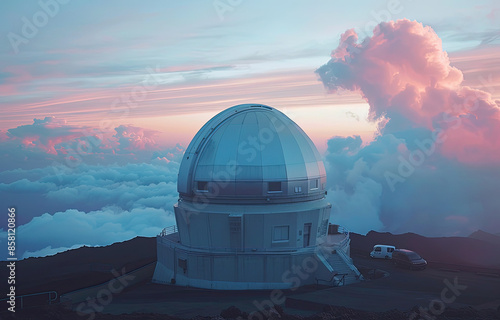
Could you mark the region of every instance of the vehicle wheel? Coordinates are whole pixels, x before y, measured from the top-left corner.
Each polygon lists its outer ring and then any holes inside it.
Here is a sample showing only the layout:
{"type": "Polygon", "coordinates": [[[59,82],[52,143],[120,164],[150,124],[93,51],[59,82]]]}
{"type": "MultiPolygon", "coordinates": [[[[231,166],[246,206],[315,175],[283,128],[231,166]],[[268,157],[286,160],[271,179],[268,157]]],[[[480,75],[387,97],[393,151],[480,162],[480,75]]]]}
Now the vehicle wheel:
{"type": "Polygon", "coordinates": [[[385,259],[389,259],[389,256],[387,255],[386,254],[385,259]]]}

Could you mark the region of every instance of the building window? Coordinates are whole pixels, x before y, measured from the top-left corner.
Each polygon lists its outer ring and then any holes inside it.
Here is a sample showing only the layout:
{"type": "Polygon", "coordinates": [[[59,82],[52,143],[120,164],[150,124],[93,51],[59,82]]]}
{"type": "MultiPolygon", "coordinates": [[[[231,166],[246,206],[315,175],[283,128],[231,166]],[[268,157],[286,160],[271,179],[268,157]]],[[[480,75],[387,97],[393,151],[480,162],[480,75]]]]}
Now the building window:
{"type": "Polygon", "coordinates": [[[281,182],[268,182],[268,192],[281,192],[281,182]]]}
{"type": "Polygon", "coordinates": [[[197,190],[200,191],[204,192],[208,192],[208,182],[206,181],[198,181],[197,184],[197,190]]]}
{"type": "Polygon", "coordinates": [[[275,226],[273,232],[273,242],[284,242],[289,240],[289,226],[275,226]]]}
{"type": "Polygon", "coordinates": [[[302,187],[300,186],[295,186],[295,193],[301,193],[302,191],[302,187]]]}

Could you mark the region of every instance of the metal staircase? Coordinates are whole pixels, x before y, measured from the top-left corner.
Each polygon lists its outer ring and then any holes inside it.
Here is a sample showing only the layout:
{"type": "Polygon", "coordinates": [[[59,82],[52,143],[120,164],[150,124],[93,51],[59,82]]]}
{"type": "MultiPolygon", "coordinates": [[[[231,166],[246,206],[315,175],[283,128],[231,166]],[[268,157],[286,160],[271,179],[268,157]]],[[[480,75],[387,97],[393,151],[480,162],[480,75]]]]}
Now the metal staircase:
{"type": "Polygon", "coordinates": [[[343,228],[340,233],[346,237],[339,242],[333,243],[325,242],[319,246],[316,252],[316,257],[321,263],[323,270],[321,276],[317,279],[317,283],[338,286],[345,285],[358,282],[364,279],[358,269],[354,266],[353,261],[349,256],[349,243],[350,245],[349,232],[343,228]]]}

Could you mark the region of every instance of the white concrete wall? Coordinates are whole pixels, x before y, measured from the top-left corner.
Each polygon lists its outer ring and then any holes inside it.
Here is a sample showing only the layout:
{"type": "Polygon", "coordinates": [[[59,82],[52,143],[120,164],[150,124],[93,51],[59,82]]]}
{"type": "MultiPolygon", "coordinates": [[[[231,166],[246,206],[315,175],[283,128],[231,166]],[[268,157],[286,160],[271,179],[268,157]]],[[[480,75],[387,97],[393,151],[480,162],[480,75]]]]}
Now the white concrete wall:
{"type": "MultiPolygon", "coordinates": [[[[304,273],[308,276],[297,281],[298,277],[294,272],[294,268],[302,266],[307,259],[317,261],[314,257],[314,248],[303,249],[288,254],[280,253],[213,253],[197,251],[192,251],[177,244],[162,240],[159,236],[158,244],[159,252],[163,255],[158,257],[158,263],[153,278],[153,282],[169,284],[174,277],[176,285],[215,289],[243,290],[248,289],[270,289],[289,288],[293,286],[312,284],[316,283],[316,272],[304,273]],[[179,267],[178,259],[187,260],[187,267],[186,271],[179,267]],[[175,246],[175,263],[173,263],[175,246]]],[[[316,262],[318,271],[321,267],[319,262],[316,262]]]]}
{"type": "Polygon", "coordinates": [[[261,206],[259,210],[248,212],[248,206],[226,206],[222,205],[214,206],[208,205],[199,209],[182,204],[174,206],[175,215],[180,236],[180,240],[183,245],[199,248],[231,248],[254,249],[260,251],[293,248],[302,248],[304,244],[304,224],[311,223],[311,229],[309,245],[312,246],[316,245],[319,235],[319,228],[324,220],[328,220],[331,206],[325,200],[311,201],[310,207],[303,203],[261,206]],[[235,234],[230,233],[229,215],[241,215],[241,244],[235,245],[235,234]],[[273,241],[274,228],[278,226],[289,226],[289,237],[287,241],[273,241]]]}
{"type": "Polygon", "coordinates": [[[179,234],[179,243],[170,241],[163,237],[158,237],[158,261],[153,280],[160,283],[170,283],[173,277],[177,285],[219,289],[265,289],[288,288],[292,286],[316,283],[317,272],[321,273],[322,277],[329,277],[315,254],[317,239],[327,230],[319,228],[323,221],[328,220],[331,207],[324,199],[307,202],[256,206],[220,205],[209,204],[198,208],[182,202],[174,207],[179,234]],[[298,278],[294,273],[294,268],[302,266],[310,258],[318,264],[316,271],[307,273],[306,279],[298,278]],[[277,242],[273,240],[274,226],[289,226],[289,236],[288,241],[277,242]],[[229,215],[232,215],[231,221],[237,221],[241,215],[241,247],[235,247],[235,229],[231,235],[229,215]],[[311,223],[309,247],[304,248],[304,223],[311,223]]]}

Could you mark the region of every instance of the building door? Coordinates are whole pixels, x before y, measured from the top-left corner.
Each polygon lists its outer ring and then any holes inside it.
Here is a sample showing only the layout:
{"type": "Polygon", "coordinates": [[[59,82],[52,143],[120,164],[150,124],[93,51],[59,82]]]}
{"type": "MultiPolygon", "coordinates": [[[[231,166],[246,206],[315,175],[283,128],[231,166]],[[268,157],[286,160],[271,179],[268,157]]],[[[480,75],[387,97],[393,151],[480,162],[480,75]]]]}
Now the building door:
{"type": "Polygon", "coordinates": [[[312,225],[311,223],[306,223],[304,224],[303,239],[303,247],[308,247],[310,244],[310,237],[312,225]]]}

